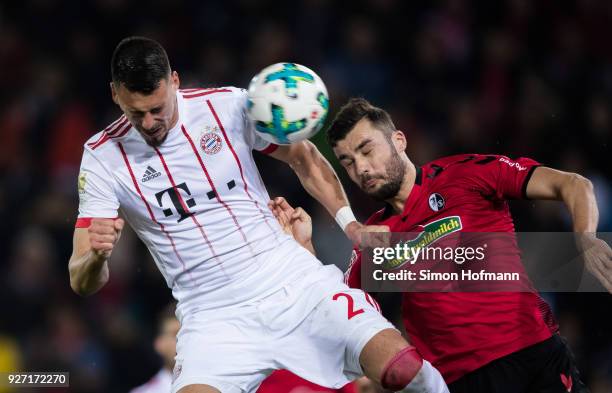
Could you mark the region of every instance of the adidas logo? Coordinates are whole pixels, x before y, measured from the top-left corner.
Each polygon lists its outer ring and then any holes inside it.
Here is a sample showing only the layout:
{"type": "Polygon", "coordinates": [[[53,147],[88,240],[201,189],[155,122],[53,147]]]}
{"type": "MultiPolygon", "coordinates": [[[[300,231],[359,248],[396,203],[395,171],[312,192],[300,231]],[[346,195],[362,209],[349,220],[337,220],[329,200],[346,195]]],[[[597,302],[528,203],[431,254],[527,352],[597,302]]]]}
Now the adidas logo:
{"type": "Polygon", "coordinates": [[[161,176],[161,173],[150,166],[148,166],[141,180],[143,183],[155,178],[161,176]]]}

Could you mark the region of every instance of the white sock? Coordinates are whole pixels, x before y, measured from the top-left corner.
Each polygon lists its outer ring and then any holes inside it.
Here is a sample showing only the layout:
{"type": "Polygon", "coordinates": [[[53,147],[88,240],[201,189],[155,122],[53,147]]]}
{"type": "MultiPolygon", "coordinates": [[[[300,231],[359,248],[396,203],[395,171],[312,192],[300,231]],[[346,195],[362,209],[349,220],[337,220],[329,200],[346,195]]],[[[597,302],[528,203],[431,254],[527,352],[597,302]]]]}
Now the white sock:
{"type": "Polygon", "coordinates": [[[424,360],[421,368],[416,375],[408,385],[398,393],[450,393],[447,386],[438,370],[431,365],[427,360],[424,360]]]}

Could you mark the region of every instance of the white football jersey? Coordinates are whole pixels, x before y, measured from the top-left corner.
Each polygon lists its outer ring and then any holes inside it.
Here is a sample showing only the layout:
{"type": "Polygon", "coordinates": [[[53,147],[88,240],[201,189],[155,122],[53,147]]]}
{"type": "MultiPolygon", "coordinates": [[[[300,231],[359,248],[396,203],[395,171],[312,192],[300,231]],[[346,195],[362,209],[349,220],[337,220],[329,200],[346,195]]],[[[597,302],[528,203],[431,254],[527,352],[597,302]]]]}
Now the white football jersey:
{"type": "Polygon", "coordinates": [[[269,198],[252,156],[252,150],[271,151],[276,147],[258,137],[246,115],[246,90],[230,87],[229,88],[180,90],[177,94],[179,120],[160,147],[150,147],[123,116],[86,143],[78,182],[80,199],[77,227],[87,227],[91,218],[115,218],[120,208],[128,222],[148,248],[178,303],[177,312],[179,317],[193,311],[233,305],[263,297],[311,269],[312,265],[291,263],[291,254],[300,245],[283,232],[267,205],[269,198]]]}

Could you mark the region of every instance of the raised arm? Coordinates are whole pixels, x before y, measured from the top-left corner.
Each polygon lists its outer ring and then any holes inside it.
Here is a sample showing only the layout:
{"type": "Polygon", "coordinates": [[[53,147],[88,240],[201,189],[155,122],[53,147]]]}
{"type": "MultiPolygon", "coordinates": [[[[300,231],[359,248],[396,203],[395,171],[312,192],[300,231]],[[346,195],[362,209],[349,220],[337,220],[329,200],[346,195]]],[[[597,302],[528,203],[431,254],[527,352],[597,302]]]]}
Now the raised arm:
{"type": "Polygon", "coordinates": [[[296,173],[301,183],[308,193],[320,202],[333,217],[340,208],[349,205],[346,195],[336,174],[328,161],[319,151],[314,144],[309,141],[304,141],[293,144],[279,146],[270,156],[287,163],[296,173]]]}
{"type": "Polygon", "coordinates": [[[308,193],[323,205],[332,217],[335,217],[351,241],[356,244],[360,244],[360,236],[365,227],[357,222],[351,212],[348,219],[338,216],[339,210],[342,217],[344,212],[350,212],[349,203],[342,186],[334,170],[327,160],[311,142],[304,141],[293,144],[280,146],[269,155],[279,160],[286,162],[296,173],[301,183],[308,193]]]}
{"type": "Polygon", "coordinates": [[[124,224],[123,219],[99,219],[93,218],[88,228],[76,228],[73,237],[73,251],[69,261],[68,267],[71,287],[76,293],[82,296],[88,296],[96,292],[100,289],[108,282],[109,276],[108,260],[114,247],[119,237],[124,224]]]}

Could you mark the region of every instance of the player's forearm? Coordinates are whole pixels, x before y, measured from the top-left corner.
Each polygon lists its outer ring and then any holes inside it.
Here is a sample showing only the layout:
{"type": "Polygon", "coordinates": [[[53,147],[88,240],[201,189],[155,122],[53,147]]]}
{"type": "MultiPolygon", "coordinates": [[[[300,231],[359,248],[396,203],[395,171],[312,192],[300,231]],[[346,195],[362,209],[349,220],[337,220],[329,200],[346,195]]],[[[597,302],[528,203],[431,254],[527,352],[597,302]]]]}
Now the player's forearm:
{"type": "Polygon", "coordinates": [[[71,287],[76,293],[82,296],[88,296],[96,292],[104,286],[108,280],[109,276],[109,271],[106,257],[96,254],[92,251],[80,256],[74,256],[70,259],[69,266],[70,281],[71,287]]]}
{"type": "Polygon", "coordinates": [[[349,205],[346,195],[336,174],[331,165],[312,143],[306,143],[300,154],[293,157],[290,165],[296,173],[301,183],[308,193],[322,204],[333,218],[341,207],[349,205]]]}
{"type": "Polygon", "coordinates": [[[592,184],[589,180],[579,175],[574,174],[568,179],[560,190],[561,198],[567,207],[573,220],[573,231],[579,233],[596,233],[599,215],[592,184]]]}
{"type": "Polygon", "coordinates": [[[300,244],[314,256],[316,256],[316,252],[313,245],[311,241],[306,242],[308,243],[301,243],[300,241],[300,244]]]}

